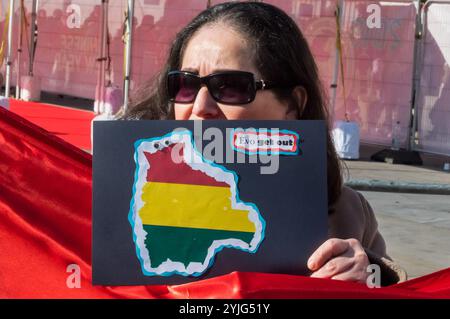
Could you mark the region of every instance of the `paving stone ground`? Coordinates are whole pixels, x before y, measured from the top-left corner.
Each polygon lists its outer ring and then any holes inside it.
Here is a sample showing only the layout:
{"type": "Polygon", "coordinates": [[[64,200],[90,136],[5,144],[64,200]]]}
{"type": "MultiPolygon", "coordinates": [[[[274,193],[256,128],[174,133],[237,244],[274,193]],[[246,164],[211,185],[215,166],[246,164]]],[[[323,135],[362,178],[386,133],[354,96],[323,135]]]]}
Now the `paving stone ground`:
{"type": "MultiPolygon", "coordinates": [[[[387,244],[388,254],[403,267],[407,270],[409,278],[419,277],[442,269],[450,267],[450,195],[435,195],[396,193],[364,191],[362,193],[373,207],[379,224],[379,228],[387,244]]],[[[433,157],[430,161],[424,161],[424,166],[418,167],[403,165],[396,165],[369,161],[366,155],[370,153],[366,147],[365,152],[366,156],[358,161],[345,161],[349,171],[349,179],[371,179],[417,183],[450,184],[450,173],[442,170],[440,165],[449,159],[433,157]]]]}

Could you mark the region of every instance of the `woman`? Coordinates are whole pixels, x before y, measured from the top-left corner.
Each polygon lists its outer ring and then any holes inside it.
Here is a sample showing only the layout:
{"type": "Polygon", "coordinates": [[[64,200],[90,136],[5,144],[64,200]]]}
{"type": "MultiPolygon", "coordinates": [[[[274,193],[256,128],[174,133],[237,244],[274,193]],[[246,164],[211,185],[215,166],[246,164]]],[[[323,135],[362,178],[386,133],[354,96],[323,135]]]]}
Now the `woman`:
{"type": "MultiPolygon", "coordinates": [[[[131,103],[127,113],[122,116],[127,119],[167,119],[190,120],[225,119],[233,120],[242,119],[260,120],[313,119],[328,120],[326,104],[316,65],[307,43],[294,21],[280,9],[267,4],[256,2],[232,2],[214,6],[201,13],[180,32],[173,43],[167,63],[160,74],[150,86],[143,86],[141,91],[131,103]]],[[[377,224],[371,207],[361,194],[343,186],[339,161],[328,131],[327,159],[329,206],[329,239],[314,252],[307,263],[313,277],[337,279],[365,283],[370,274],[366,268],[373,262],[381,267],[381,285],[392,284],[406,279],[406,273],[395,265],[386,254],[385,242],[377,229],[377,224]]]]}

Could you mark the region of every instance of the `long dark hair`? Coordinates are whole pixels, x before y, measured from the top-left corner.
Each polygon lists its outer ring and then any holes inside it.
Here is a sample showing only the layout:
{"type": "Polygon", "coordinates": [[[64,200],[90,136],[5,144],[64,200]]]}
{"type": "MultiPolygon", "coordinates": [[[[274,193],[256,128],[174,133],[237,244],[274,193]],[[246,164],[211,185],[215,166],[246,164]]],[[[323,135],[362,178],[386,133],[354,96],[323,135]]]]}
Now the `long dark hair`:
{"type": "Polygon", "coordinates": [[[122,115],[122,119],[174,119],[173,103],[169,103],[166,81],[167,75],[170,70],[179,70],[185,49],[189,41],[196,32],[205,25],[223,23],[240,33],[247,41],[254,54],[254,62],[264,79],[278,84],[284,87],[291,87],[291,90],[281,89],[274,89],[275,95],[281,100],[292,99],[292,87],[303,86],[308,94],[307,102],[301,113],[299,104],[299,119],[326,120],[328,127],[327,131],[328,189],[328,202],[330,209],[340,196],[342,184],[341,170],[340,163],[333,145],[329,128],[329,117],[326,96],[319,78],[317,67],[308,45],[297,25],[287,14],[277,7],[262,2],[229,2],[216,5],[202,12],[178,33],[171,47],[168,59],[162,70],[157,76],[140,87],[133,95],[126,113],[122,115]]]}

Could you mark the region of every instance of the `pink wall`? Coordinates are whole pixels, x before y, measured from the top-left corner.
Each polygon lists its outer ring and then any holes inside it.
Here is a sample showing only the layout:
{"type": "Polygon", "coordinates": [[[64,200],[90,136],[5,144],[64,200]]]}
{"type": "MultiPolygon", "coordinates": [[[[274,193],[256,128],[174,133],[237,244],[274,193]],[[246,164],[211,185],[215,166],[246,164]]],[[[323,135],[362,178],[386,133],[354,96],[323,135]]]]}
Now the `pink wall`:
{"type": "Polygon", "coordinates": [[[428,17],[425,26],[425,41],[421,56],[421,64],[422,70],[420,82],[418,101],[418,122],[419,150],[448,155],[450,155],[450,18],[450,5],[434,3],[430,6],[427,12],[428,17]]]}
{"type": "Polygon", "coordinates": [[[406,146],[410,113],[410,102],[411,98],[414,42],[414,33],[416,9],[413,4],[404,6],[405,1],[388,3],[381,1],[347,1],[347,7],[342,38],[343,48],[346,91],[346,109],[344,105],[343,92],[341,87],[335,110],[336,119],[343,119],[346,110],[350,119],[356,121],[360,124],[361,136],[362,141],[387,145],[391,144],[393,124],[399,121],[402,128],[401,145],[406,146]],[[366,9],[368,3],[378,4],[381,8],[381,28],[368,29],[366,22],[370,14],[366,9]]]}

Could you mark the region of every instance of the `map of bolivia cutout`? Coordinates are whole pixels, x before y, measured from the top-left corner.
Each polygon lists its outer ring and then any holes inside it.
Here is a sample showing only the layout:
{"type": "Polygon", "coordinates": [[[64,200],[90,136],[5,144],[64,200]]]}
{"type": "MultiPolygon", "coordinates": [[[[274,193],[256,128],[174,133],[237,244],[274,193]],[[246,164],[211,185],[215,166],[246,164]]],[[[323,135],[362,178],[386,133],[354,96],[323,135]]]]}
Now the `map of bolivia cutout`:
{"type": "Polygon", "coordinates": [[[170,133],[162,137],[140,140],[135,143],[135,157],[136,165],[135,180],[129,216],[129,220],[132,225],[137,254],[144,274],[148,276],[170,276],[176,274],[186,276],[199,276],[214,264],[215,255],[225,248],[233,248],[254,254],[264,239],[265,222],[255,203],[247,203],[239,200],[238,183],[238,175],[222,166],[203,158],[194,145],[192,132],[186,130],[170,133]]]}

